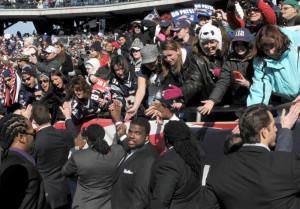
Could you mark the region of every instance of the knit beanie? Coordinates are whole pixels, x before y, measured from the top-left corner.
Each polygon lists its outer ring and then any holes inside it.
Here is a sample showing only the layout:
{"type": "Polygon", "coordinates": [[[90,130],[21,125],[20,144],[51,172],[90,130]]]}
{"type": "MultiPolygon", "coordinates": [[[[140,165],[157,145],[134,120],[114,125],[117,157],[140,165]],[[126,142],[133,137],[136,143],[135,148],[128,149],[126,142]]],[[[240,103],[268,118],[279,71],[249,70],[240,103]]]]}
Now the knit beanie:
{"type": "Polygon", "coordinates": [[[214,40],[218,41],[218,49],[222,50],[222,34],[220,28],[219,28],[215,26],[210,23],[206,23],[208,24],[203,25],[200,30],[198,36],[198,37],[200,44],[201,49],[204,51],[202,47],[203,47],[202,44],[204,41],[210,40],[214,40]]]}
{"type": "Polygon", "coordinates": [[[85,65],[86,69],[87,67],[91,67],[92,69],[92,73],[89,73],[93,75],[96,73],[100,66],[100,61],[96,58],[92,58],[90,59],[87,61],[86,61],[85,65]]]}

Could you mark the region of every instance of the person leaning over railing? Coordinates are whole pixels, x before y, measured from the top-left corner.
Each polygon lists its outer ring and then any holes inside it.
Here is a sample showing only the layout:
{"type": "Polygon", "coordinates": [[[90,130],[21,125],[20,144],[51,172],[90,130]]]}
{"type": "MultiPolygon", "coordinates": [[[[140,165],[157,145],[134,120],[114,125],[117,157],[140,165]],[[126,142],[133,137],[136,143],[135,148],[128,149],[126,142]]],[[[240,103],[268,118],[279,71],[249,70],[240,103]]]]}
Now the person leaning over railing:
{"type": "Polygon", "coordinates": [[[281,28],[273,25],[265,25],[258,33],[256,39],[257,56],[255,57],[253,62],[254,72],[253,83],[250,89],[250,93],[247,99],[247,105],[250,105],[260,103],[268,104],[272,93],[281,96],[284,101],[290,101],[300,94],[300,81],[299,79],[300,75],[300,68],[299,64],[300,54],[300,44],[299,33],[285,28],[281,28]]]}

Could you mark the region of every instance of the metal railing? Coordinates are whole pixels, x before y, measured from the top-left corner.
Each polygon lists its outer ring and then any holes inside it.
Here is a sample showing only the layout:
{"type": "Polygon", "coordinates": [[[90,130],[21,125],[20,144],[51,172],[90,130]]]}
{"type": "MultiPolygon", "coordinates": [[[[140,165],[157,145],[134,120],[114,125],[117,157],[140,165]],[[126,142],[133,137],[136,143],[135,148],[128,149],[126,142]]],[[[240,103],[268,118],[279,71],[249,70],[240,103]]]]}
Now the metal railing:
{"type": "Polygon", "coordinates": [[[35,9],[33,8],[40,9],[54,8],[65,7],[75,7],[84,6],[103,5],[117,4],[121,3],[132,2],[143,1],[141,0],[55,0],[47,0],[36,2],[38,1],[30,0],[25,1],[21,0],[12,0],[8,1],[4,1],[0,2],[0,9],[35,9]]]}

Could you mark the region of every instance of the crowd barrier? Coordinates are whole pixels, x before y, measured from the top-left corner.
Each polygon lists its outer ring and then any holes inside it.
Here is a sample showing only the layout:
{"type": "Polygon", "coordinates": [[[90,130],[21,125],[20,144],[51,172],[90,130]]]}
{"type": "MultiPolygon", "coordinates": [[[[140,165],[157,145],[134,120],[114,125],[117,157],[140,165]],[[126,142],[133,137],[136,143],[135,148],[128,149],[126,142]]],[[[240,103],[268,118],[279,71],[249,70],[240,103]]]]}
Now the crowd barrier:
{"type": "Polygon", "coordinates": [[[66,7],[87,6],[97,5],[116,4],[129,2],[133,2],[140,1],[142,0],[55,0],[57,1],[51,0],[44,0],[42,4],[38,5],[37,1],[29,0],[26,1],[20,0],[12,1],[4,1],[0,2],[0,8],[5,9],[34,9],[32,8],[42,9],[60,7],[66,7]]]}
{"type": "MultiPolygon", "coordinates": [[[[216,162],[221,159],[224,155],[224,142],[228,137],[234,127],[236,127],[237,123],[236,121],[230,121],[228,122],[187,122],[187,125],[190,127],[194,137],[199,141],[203,148],[206,154],[206,161],[210,164],[216,162]]],[[[94,119],[87,122],[82,125],[81,129],[85,128],[91,124],[98,124],[104,127],[106,132],[105,139],[109,144],[116,143],[116,139],[115,134],[116,132],[115,127],[111,119],[94,119]]],[[[156,121],[150,121],[151,127],[150,138],[150,142],[160,151],[158,152],[163,152],[165,148],[162,131],[164,126],[168,121],[164,121],[163,124],[157,124],[156,121]]],[[[293,151],[300,152],[300,121],[298,121],[293,129],[293,134],[294,142],[293,151]]],[[[59,122],[54,125],[58,128],[65,128],[64,122],[59,122]]],[[[276,117],[277,125],[279,125],[279,118],[276,117]]],[[[130,122],[127,122],[127,128],[130,122]]]]}

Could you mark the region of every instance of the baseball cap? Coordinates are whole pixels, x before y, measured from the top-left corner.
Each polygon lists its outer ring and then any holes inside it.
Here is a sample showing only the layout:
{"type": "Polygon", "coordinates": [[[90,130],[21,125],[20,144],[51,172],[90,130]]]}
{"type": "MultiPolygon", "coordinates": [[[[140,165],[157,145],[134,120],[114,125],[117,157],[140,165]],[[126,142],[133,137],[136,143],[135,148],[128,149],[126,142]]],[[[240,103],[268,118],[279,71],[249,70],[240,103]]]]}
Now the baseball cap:
{"type": "Polygon", "coordinates": [[[186,28],[190,27],[190,22],[188,20],[184,19],[181,19],[179,20],[174,23],[174,27],[171,29],[174,31],[178,31],[184,28],[186,28]]]}
{"type": "Polygon", "coordinates": [[[283,1],[283,4],[289,5],[293,7],[294,8],[299,9],[300,7],[299,2],[295,0],[287,0],[283,1]]]}
{"type": "Polygon", "coordinates": [[[53,46],[51,46],[51,45],[47,47],[44,51],[50,54],[51,53],[57,53],[57,49],[53,46]]]}

